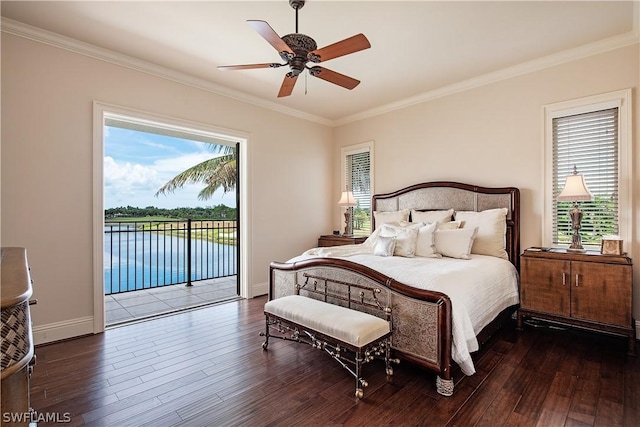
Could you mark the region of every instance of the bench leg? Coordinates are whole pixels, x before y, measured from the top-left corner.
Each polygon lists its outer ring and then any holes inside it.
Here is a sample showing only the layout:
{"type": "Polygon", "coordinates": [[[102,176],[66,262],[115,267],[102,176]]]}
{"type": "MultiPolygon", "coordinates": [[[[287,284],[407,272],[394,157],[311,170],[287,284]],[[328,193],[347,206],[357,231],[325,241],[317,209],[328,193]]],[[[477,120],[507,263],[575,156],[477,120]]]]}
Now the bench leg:
{"type": "Polygon", "coordinates": [[[391,356],[391,340],[392,339],[388,338],[385,343],[385,358],[386,372],[387,376],[392,376],[394,372],[391,363],[395,363],[398,364],[400,360],[396,359],[392,359],[391,356]]]}
{"type": "Polygon", "coordinates": [[[358,350],[355,355],[355,376],[356,382],[355,397],[360,400],[364,395],[363,388],[368,386],[368,382],[361,377],[362,363],[363,362],[362,351],[358,350]]]}
{"type": "Polygon", "coordinates": [[[265,336],[265,340],[262,345],[262,350],[267,350],[270,334],[269,320],[268,316],[265,316],[265,332],[260,334],[261,335],[265,336]]]}

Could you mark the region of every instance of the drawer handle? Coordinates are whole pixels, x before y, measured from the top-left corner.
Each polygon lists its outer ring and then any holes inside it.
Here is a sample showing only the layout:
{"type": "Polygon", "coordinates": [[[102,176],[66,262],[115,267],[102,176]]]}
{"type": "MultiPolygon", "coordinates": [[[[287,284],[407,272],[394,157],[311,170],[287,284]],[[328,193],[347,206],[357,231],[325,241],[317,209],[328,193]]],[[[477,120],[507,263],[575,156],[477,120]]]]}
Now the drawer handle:
{"type": "Polygon", "coordinates": [[[562,275],[562,284],[563,286],[566,285],[566,273],[563,272],[562,275]]]}
{"type": "Polygon", "coordinates": [[[576,282],[575,286],[578,287],[579,285],[579,276],[577,273],[575,276],[575,284],[576,282]]]}

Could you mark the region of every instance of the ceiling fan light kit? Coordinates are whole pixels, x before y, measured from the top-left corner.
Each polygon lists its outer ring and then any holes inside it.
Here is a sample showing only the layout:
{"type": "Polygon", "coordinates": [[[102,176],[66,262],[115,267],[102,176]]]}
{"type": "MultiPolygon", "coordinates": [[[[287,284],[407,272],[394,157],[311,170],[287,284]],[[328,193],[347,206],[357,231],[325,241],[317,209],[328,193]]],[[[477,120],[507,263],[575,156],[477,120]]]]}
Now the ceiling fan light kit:
{"type": "Polygon", "coordinates": [[[277,97],[283,97],[291,95],[298,76],[306,69],[310,75],[351,90],[361,82],[350,77],[317,65],[310,67],[306,65],[310,62],[315,64],[366,49],[371,47],[369,42],[363,34],[359,34],[319,49],[314,39],[298,32],[298,10],[304,6],[306,0],[289,0],[289,4],[296,12],[296,32],[280,37],[267,22],[259,20],[248,20],[247,23],[253,27],[259,34],[277,50],[284,63],[269,63],[223,66],[217,66],[220,71],[265,68],[277,68],[288,65],[290,70],[285,76],[277,97]]]}

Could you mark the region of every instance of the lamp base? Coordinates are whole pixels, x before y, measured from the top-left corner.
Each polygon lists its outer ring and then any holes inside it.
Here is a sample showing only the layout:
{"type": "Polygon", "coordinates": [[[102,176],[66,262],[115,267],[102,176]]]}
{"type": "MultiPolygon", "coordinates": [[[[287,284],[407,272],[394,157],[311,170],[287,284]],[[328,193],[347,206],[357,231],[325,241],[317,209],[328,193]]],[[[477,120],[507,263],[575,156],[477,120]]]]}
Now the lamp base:
{"type": "Polygon", "coordinates": [[[570,219],[571,217],[573,231],[572,242],[569,248],[567,248],[567,251],[574,252],[586,252],[586,249],[583,248],[581,236],[579,230],[581,229],[581,225],[582,213],[579,208],[577,201],[570,213],[570,219]]]}
{"type": "Polygon", "coordinates": [[[344,234],[341,236],[347,237],[351,237],[353,234],[351,216],[351,208],[347,207],[344,214],[345,220],[345,227],[344,234]]]}

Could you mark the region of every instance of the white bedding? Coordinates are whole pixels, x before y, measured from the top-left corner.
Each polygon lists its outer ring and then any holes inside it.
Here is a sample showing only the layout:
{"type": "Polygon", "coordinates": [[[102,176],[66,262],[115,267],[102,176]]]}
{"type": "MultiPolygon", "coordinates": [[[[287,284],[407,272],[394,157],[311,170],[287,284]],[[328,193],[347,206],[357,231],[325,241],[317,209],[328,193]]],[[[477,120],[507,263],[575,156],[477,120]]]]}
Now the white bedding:
{"type": "Polygon", "coordinates": [[[452,327],[453,331],[452,358],[461,368],[464,374],[471,375],[476,373],[470,353],[478,350],[479,346],[475,335],[496,317],[504,309],[519,302],[517,270],[509,261],[495,257],[472,254],[469,260],[449,258],[428,258],[418,257],[408,258],[395,256],[381,257],[372,254],[372,245],[364,244],[312,249],[288,262],[295,262],[305,259],[321,257],[332,257],[343,258],[367,266],[395,279],[400,282],[421,289],[442,292],[450,297],[452,308],[452,327]]]}

